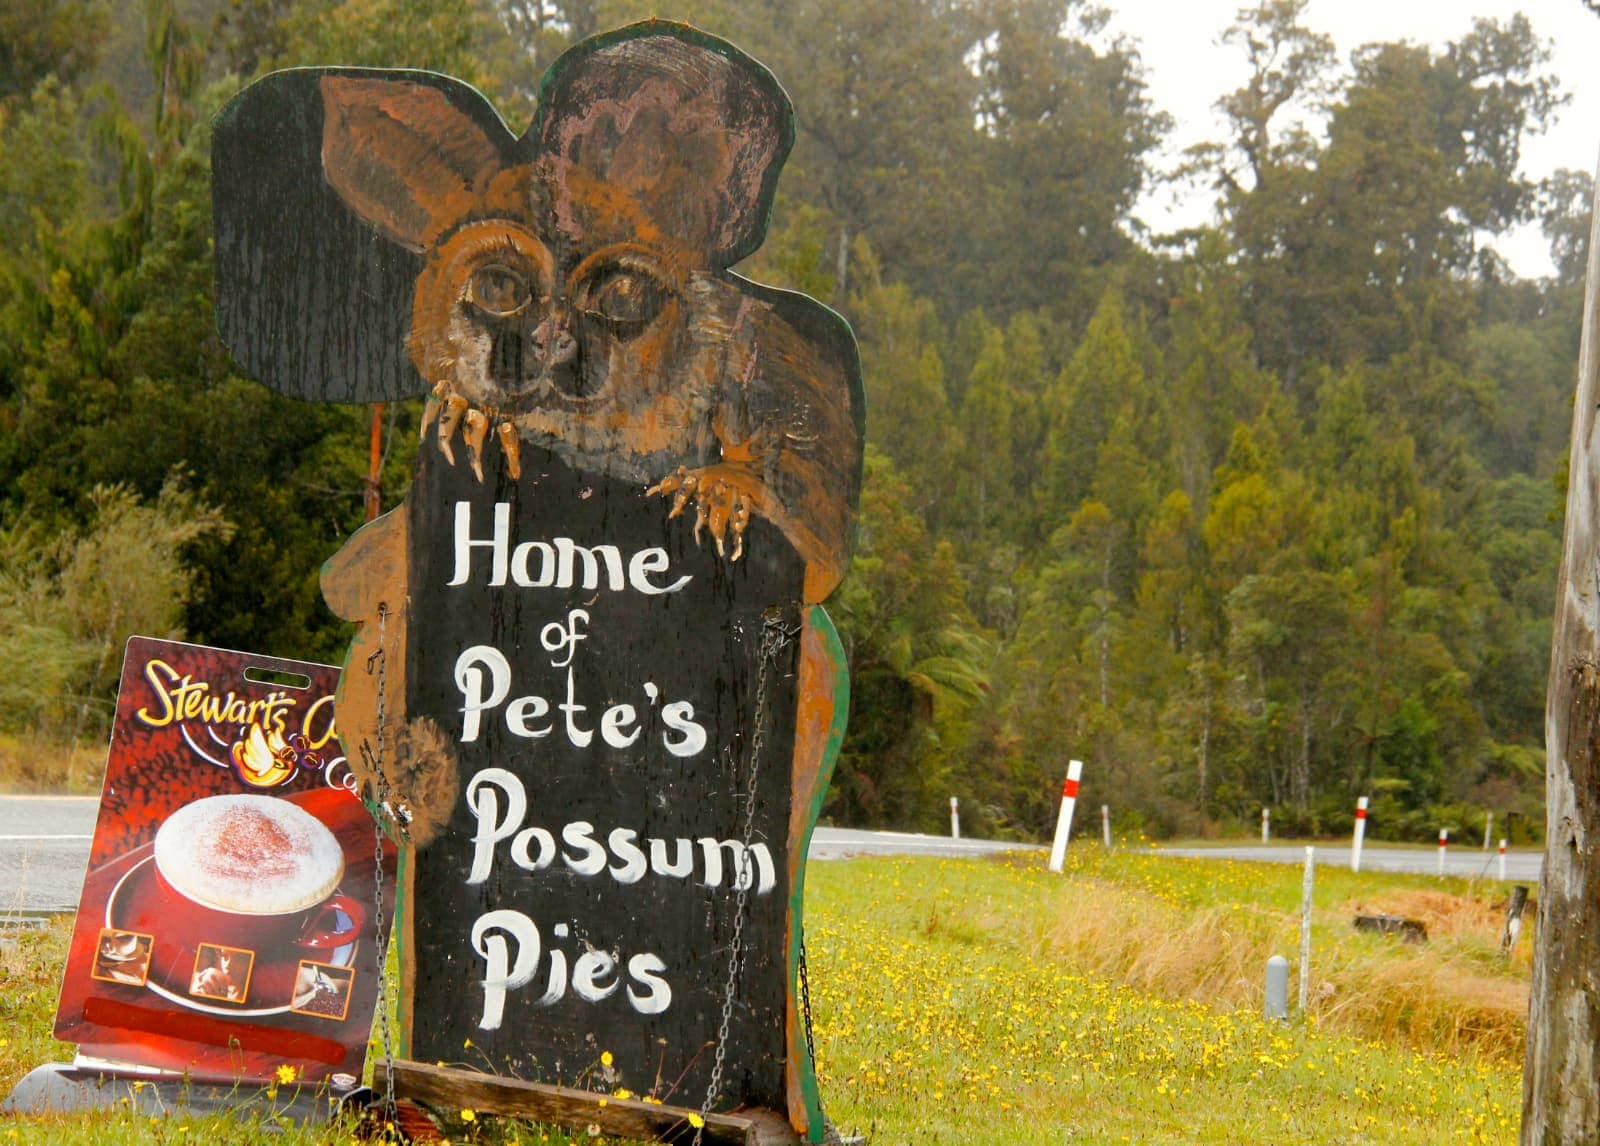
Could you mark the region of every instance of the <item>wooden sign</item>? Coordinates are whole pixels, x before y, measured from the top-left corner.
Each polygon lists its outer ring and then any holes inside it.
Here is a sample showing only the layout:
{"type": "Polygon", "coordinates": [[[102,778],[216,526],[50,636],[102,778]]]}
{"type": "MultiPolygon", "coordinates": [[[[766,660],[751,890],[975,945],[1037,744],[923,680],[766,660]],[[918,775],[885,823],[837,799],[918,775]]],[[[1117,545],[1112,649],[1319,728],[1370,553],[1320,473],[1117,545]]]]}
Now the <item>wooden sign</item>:
{"type": "MultiPolygon", "coordinates": [[[[353,1089],[360,1081],[377,993],[381,931],[376,910],[378,840],[334,731],[336,668],[135,636],[127,646],[100,808],[56,1018],[56,1036],[79,1044],[79,1060],[177,1073],[194,1080],[274,1082],[286,1067],[300,1080],[327,1080],[335,1092],[353,1089]]],[[[393,883],[394,849],[385,843],[384,875],[393,883]]]]}
{"type": "Polygon", "coordinates": [[[622,1088],[695,1109],[775,1108],[813,1139],[823,1126],[796,996],[805,852],[844,727],[847,673],[836,634],[820,606],[848,565],[859,488],[863,413],[856,344],[842,319],[809,298],[753,284],[727,269],[759,246],[793,128],[788,99],[767,71],[729,45],[683,26],[649,21],[579,44],[551,68],[532,127],[514,137],[478,93],[448,77],[416,72],[308,68],[257,81],[218,116],[213,147],[219,328],[241,365],[277,390],[307,398],[370,402],[427,393],[416,479],[404,505],[359,532],[324,571],[324,592],[336,613],[360,623],[338,707],[339,725],[372,798],[390,811],[405,841],[402,1018],[409,1055],[541,1082],[622,1088]]]}

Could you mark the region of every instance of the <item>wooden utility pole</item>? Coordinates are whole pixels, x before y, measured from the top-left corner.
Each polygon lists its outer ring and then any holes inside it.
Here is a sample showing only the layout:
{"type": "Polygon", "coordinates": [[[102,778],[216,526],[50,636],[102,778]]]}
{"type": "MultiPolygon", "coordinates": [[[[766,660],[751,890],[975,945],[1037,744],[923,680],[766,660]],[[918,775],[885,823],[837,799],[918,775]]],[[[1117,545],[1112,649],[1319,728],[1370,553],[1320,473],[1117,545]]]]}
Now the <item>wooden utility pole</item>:
{"type": "Polygon", "coordinates": [[[1547,845],[1541,882],[1524,1085],[1522,1144],[1600,1142],[1600,953],[1600,520],[1600,443],[1595,443],[1600,397],[1600,215],[1592,221],[1577,393],[1575,399],[1562,565],[1559,577],[1546,715],[1547,767],[1547,845]]]}

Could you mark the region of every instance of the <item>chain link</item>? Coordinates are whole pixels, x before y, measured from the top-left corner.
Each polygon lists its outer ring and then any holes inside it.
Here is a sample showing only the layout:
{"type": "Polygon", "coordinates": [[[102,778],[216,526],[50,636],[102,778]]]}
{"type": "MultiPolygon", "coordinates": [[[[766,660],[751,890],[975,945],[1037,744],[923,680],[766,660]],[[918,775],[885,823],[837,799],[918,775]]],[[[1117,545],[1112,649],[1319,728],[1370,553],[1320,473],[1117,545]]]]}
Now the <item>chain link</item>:
{"type": "Polygon", "coordinates": [[[743,847],[740,867],[735,877],[736,894],[734,924],[712,1071],[700,1112],[703,1126],[697,1127],[692,1141],[695,1146],[701,1146],[704,1121],[716,1099],[725,1063],[727,1043],[742,956],[742,935],[750,885],[755,881],[749,849],[753,838],[759,768],[765,733],[769,671],[778,654],[797,633],[797,627],[786,623],[779,610],[771,610],[763,618],[762,636],[758,652],[755,726],[751,741],[745,787],[745,804],[741,840],[743,847]]]}
{"type": "Polygon", "coordinates": [[[802,926],[798,957],[798,974],[801,1000],[803,1027],[807,1050],[814,1074],[816,1070],[816,1058],[807,961],[803,927],[802,926]]]}

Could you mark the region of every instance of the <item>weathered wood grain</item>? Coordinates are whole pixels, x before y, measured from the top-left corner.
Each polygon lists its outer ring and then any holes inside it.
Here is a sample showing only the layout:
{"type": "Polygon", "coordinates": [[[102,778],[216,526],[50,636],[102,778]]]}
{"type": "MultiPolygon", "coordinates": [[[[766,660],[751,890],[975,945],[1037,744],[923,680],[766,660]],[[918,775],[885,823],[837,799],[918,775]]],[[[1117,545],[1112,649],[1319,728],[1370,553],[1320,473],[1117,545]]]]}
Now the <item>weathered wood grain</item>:
{"type": "Polygon", "coordinates": [[[1559,577],[1546,714],[1547,780],[1547,842],[1541,882],[1525,1071],[1521,1140],[1525,1145],[1600,1143],[1600,887],[1600,519],[1600,443],[1595,440],[1600,401],[1600,202],[1597,198],[1590,246],[1577,393],[1575,399],[1562,565],[1559,577]]]}
{"type": "MultiPolygon", "coordinates": [[[[692,1141],[694,1134],[689,1118],[699,1113],[688,1108],[613,1097],[591,1091],[526,1082],[470,1071],[396,1059],[392,1066],[396,1097],[416,1101],[439,1111],[447,1120],[458,1119],[460,1110],[526,1119],[580,1129],[594,1123],[605,1134],[675,1143],[692,1141]]],[[[708,1146],[789,1146],[800,1141],[791,1127],[768,1111],[705,1115],[701,1141],[708,1146]]],[[[374,1066],[374,1089],[381,1092],[391,1071],[381,1060],[374,1066]]]]}

